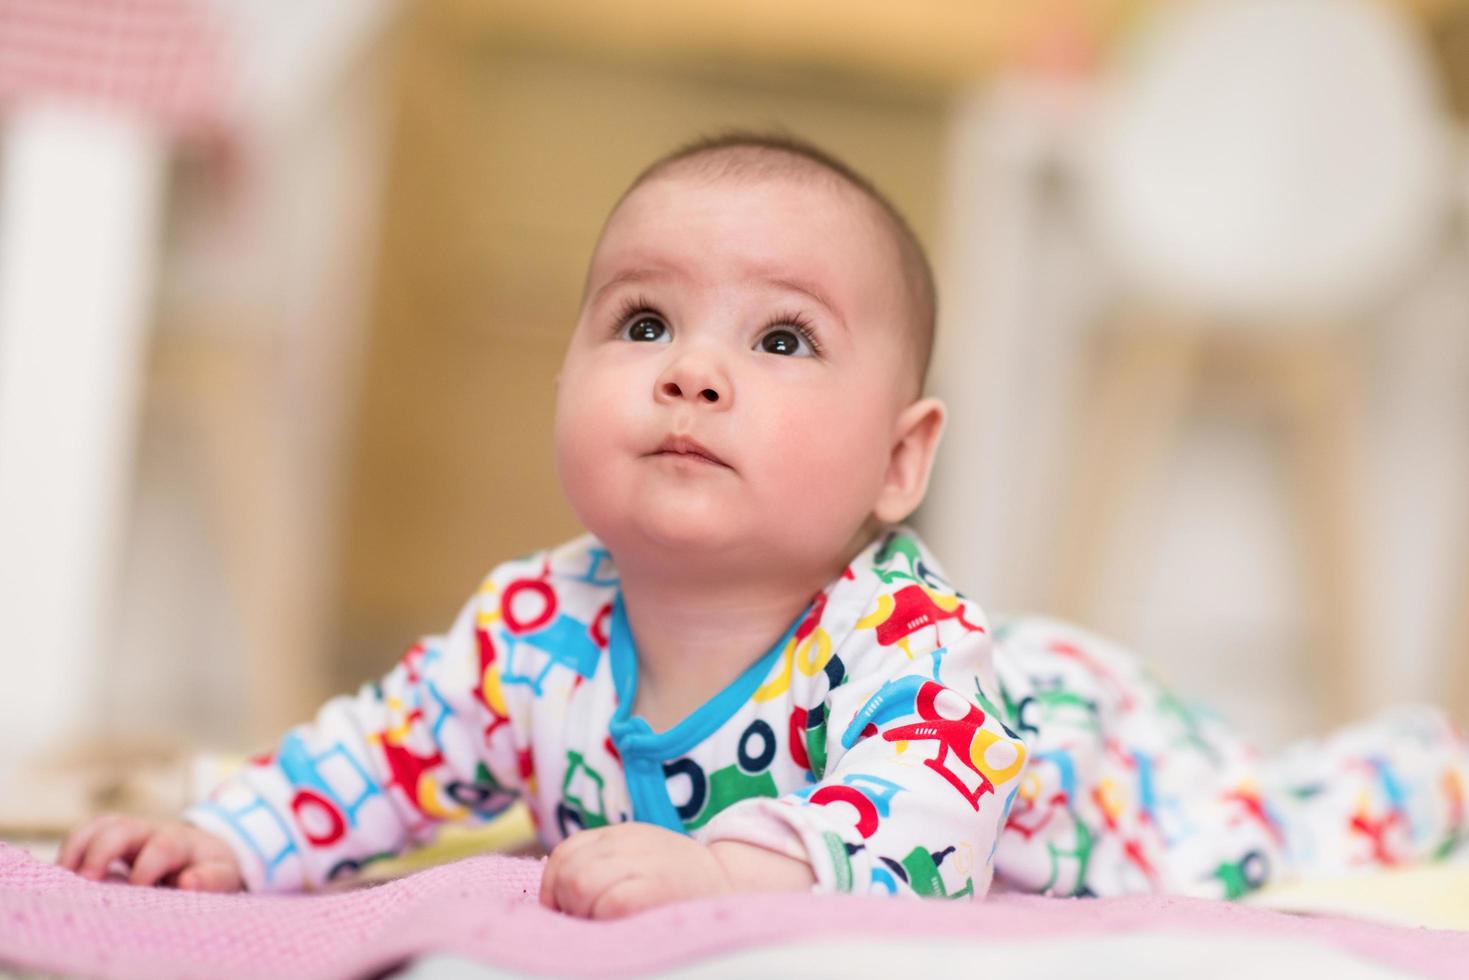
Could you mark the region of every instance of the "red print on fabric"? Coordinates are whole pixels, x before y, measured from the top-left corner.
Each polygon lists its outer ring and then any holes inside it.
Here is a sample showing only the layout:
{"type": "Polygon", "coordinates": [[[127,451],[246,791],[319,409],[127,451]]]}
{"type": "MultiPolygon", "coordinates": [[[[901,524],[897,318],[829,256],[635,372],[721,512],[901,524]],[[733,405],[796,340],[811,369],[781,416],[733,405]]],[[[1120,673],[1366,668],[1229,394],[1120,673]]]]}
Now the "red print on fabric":
{"type": "Polygon", "coordinates": [[[801,768],[806,770],[810,770],[810,762],[805,741],[805,736],[808,714],[806,709],[796,706],[792,710],[789,717],[788,734],[788,745],[792,760],[801,768]]]}
{"type": "Polygon", "coordinates": [[[964,602],[956,602],[953,609],[945,610],[935,602],[928,591],[920,585],[914,584],[904,587],[893,594],[893,609],[886,619],[875,627],[876,638],[881,646],[891,646],[929,626],[937,626],[940,622],[951,619],[957,621],[971,632],[983,632],[983,627],[964,619],[964,602]]]}
{"type": "Polygon", "coordinates": [[[475,700],[483,707],[490,718],[483,731],[483,736],[486,746],[490,743],[493,733],[509,721],[508,716],[491,703],[486,693],[486,682],[491,676],[491,671],[499,671],[496,664],[497,654],[489,630],[479,625],[475,630],[478,653],[478,671],[479,683],[475,685],[472,693],[475,700]]]}
{"type": "Polygon", "coordinates": [[[987,717],[979,707],[966,703],[967,711],[963,717],[956,719],[945,718],[938,713],[936,701],[939,695],[947,690],[943,685],[928,680],[921,687],[916,698],[916,708],[922,722],[890,728],[882,733],[886,741],[938,741],[939,753],[924,764],[944,777],[978,811],[980,799],[995,790],[990,780],[974,763],[975,739],[987,717]],[[960,765],[979,781],[972,790],[964,779],[947,764],[951,750],[960,765]]]}
{"type": "Polygon", "coordinates": [[[851,785],[828,785],[822,787],[811,795],[810,802],[816,805],[828,805],[839,802],[849,804],[858,814],[856,829],[864,839],[870,838],[879,826],[879,815],[875,804],[864,794],[851,785]]]}
{"type": "MultiPolygon", "coordinates": [[[[422,775],[443,762],[443,755],[436,750],[431,756],[422,756],[414,754],[404,745],[396,741],[390,733],[384,732],[378,740],[392,775],[389,786],[398,786],[416,809],[425,816],[431,816],[420,800],[419,787],[422,775]]],[[[422,718],[422,710],[416,708],[407,715],[406,720],[409,724],[422,718]]]]}

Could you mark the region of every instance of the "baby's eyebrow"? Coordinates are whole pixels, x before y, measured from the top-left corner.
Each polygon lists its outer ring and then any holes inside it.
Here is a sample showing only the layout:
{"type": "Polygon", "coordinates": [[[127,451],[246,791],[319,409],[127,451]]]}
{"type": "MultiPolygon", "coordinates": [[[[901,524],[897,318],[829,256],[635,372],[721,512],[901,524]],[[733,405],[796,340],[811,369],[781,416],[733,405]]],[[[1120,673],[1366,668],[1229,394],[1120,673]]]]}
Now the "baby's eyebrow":
{"type": "Polygon", "coordinates": [[[765,278],[766,283],[782,288],[804,294],[825,308],[844,330],[846,329],[845,321],[835,304],[828,299],[826,295],[817,284],[804,280],[786,277],[775,276],[765,278]]]}
{"type": "Polygon", "coordinates": [[[619,272],[597,289],[591,298],[591,304],[596,304],[604,294],[619,286],[663,278],[677,277],[681,274],[676,269],[669,267],[633,267],[619,272]]]}

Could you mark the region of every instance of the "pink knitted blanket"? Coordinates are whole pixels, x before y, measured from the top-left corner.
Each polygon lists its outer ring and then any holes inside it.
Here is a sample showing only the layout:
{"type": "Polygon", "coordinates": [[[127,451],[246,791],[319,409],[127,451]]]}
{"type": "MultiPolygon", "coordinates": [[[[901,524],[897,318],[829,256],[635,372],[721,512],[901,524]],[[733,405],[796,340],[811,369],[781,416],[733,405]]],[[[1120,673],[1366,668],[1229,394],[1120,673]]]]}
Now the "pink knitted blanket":
{"type": "Polygon", "coordinates": [[[315,896],[209,895],[86,881],[0,842],[0,966],[106,977],[368,977],[423,953],[457,954],[502,968],[561,976],[628,975],[687,965],[706,957],[760,945],[842,937],[1024,940],[1163,929],[1309,940],[1390,967],[1441,977],[1462,976],[1469,959],[1469,933],[1373,925],[1342,918],[1293,916],[1232,904],[1168,897],[1074,900],[1000,894],[980,903],[894,900],[814,895],[739,896],[680,904],[610,923],[585,922],[543,910],[536,901],[541,861],[494,856],[467,859],[370,888],[315,896]]]}

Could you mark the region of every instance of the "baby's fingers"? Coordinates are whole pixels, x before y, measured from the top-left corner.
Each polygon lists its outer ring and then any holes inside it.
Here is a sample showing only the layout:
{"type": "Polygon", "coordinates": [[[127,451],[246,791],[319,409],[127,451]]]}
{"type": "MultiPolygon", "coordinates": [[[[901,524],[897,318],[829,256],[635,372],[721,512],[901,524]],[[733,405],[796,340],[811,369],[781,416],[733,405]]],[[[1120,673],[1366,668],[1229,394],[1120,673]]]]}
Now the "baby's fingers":
{"type": "Polygon", "coordinates": [[[132,885],[153,885],[166,876],[188,866],[192,858],[192,849],[186,839],[179,833],[162,830],[153,834],[142,847],[133,861],[129,881],[132,885]]]}
{"type": "Polygon", "coordinates": [[[56,864],[68,870],[76,871],[91,839],[102,829],[118,819],[115,815],[107,814],[92,819],[72,831],[64,840],[58,853],[56,864]]]}
{"type": "Polygon", "coordinates": [[[153,831],[152,826],[145,822],[128,818],[120,818],[99,829],[87,844],[79,862],[77,873],[83,877],[98,881],[103,878],[111,862],[117,858],[130,863],[153,831]]]}
{"type": "Polygon", "coordinates": [[[666,888],[661,888],[654,880],[636,876],[630,876],[617,881],[602,891],[592,903],[586,917],[593,919],[603,919],[624,917],[667,902],[673,897],[666,888]]]}
{"type": "Polygon", "coordinates": [[[237,867],[233,863],[225,861],[206,861],[192,865],[176,878],[179,889],[216,892],[231,892],[243,890],[244,884],[237,867]]]}

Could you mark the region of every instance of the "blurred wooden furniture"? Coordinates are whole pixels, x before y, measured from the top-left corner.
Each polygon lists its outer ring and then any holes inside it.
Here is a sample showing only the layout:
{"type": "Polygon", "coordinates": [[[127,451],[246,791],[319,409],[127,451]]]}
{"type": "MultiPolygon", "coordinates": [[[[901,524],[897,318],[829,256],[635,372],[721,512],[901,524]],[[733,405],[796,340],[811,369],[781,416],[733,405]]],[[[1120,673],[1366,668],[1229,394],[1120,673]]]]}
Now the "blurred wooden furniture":
{"type": "Polygon", "coordinates": [[[148,395],[151,410],[170,417],[194,450],[209,535],[216,543],[224,585],[236,608],[241,637],[220,637],[221,649],[238,646],[247,652],[240,670],[245,685],[237,694],[246,701],[241,747],[266,745],[291,725],[309,717],[329,691],[325,655],[333,594],[328,585],[335,542],[330,523],[322,523],[336,489],[341,440],[320,431],[324,419],[342,411],[325,393],[291,392],[285,377],[291,367],[268,332],[240,333],[231,338],[183,333],[162,336],[156,344],[148,395]]]}
{"type": "Polygon", "coordinates": [[[288,726],[306,719],[338,686],[329,681],[346,448],[355,402],[375,261],[394,4],[389,0],[367,0],[292,18],[261,17],[243,8],[229,7],[244,98],[234,155],[187,158],[176,167],[144,401],[153,452],[138,460],[138,500],[168,501],[163,518],[140,506],[133,555],[162,555],[157,581],[121,582],[122,595],[139,607],[127,637],[133,659],[113,668],[112,724],[126,728],[152,726],[188,733],[200,744],[244,750],[272,744],[288,726]],[[182,559],[179,547],[168,542],[184,536],[194,542],[182,559]],[[180,692],[179,676],[194,680],[193,691],[180,692]],[[160,718],[138,717],[150,707],[160,718]]]}
{"type": "MultiPolygon", "coordinates": [[[[1362,696],[1357,606],[1361,566],[1357,503],[1356,423],[1361,411],[1360,371],[1354,335],[1342,330],[1218,330],[1157,311],[1133,310],[1106,337],[1091,389],[1095,395],[1083,403],[1077,461],[1063,518],[1055,608],[1085,623],[1093,617],[1107,544],[1125,509],[1156,479],[1204,391],[1227,400],[1234,411],[1262,416],[1276,433],[1289,476],[1311,638],[1308,654],[1317,684],[1317,703],[1324,723],[1344,722],[1358,713],[1362,696]]],[[[1227,581],[1201,587],[1229,589],[1227,581]]]]}
{"type": "MultiPolygon", "coordinates": [[[[946,0],[913,0],[899,5],[880,0],[705,0],[699,3],[671,4],[657,0],[629,0],[613,5],[590,0],[423,0],[423,6],[462,36],[632,60],[682,58],[691,63],[726,62],[765,65],[799,61],[861,76],[925,82],[949,86],[972,82],[1018,51],[1032,48],[1038,35],[1078,29],[1104,42],[1124,34],[1158,4],[1157,0],[1090,0],[1085,4],[1063,0],[1021,4],[1003,0],[957,3],[946,0]]],[[[1392,0],[1391,5],[1415,19],[1430,21],[1453,7],[1457,0],[1392,0]]]]}
{"type": "Polygon", "coordinates": [[[148,288],[154,272],[170,136],[150,119],[109,116],[89,106],[39,103],[9,107],[0,162],[0,547],[0,619],[7,635],[0,666],[11,694],[0,727],[0,796],[19,791],[6,785],[14,767],[70,737],[92,730],[100,698],[97,651],[107,646],[112,579],[134,438],[136,399],[149,324],[148,288]]]}
{"type": "Polygon", "coordinates": [[[1157,11],[1139,32],[1133,50],[1099,92],[1083,167],[1084,213],[1129,302],[1150,310],[1125,314],[1099,371],[1098,400],[1091,409],[1066,540],[1078,553],[1059,586],[1062,607],[1081,615],[1097,570],[1098,537],[1111,530],[1118,506],[1167,447],[1204,370],[1232,379],[1237,404],[1264,411],[1281,424],[1305,563],[1315,681],[1323,723],[1345,722],[1366,696],[1361,680],[1359,515],[1350,491],[1360,480],[1353,456],[1360,383],[1355,325],[1368,323],[1440,248],[1449,207],[1452,136],[1423,36],[1401,11],[1369,0],[1197,0],[1157,11]]]}
{"type": "Polygon", "coordinates": [[[1450,650],[1451,659],[1446,672],[1446,702],[1453,718],[1462,730],[1469,730],[1469,560],[1465,560],[1460,589],[1462,594],[1450,650]]]}

